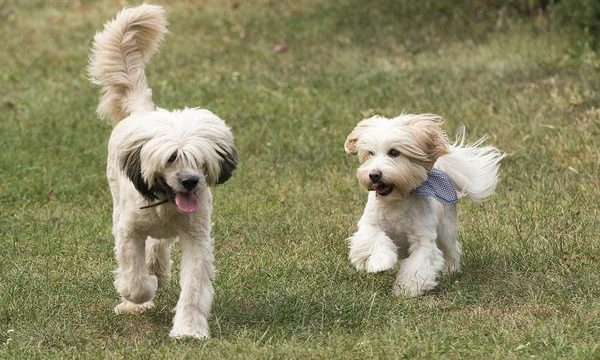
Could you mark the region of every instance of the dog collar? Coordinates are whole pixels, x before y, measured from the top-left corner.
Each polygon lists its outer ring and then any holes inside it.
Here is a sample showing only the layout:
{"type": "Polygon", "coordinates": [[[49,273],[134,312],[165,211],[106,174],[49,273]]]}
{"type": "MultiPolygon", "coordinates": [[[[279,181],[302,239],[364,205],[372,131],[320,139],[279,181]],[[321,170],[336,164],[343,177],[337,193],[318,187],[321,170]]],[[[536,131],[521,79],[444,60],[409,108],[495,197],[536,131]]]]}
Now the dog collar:
{"type": "Polygon", "coordinates": [[[169,198],[165,199],[155,203],[143,206],[142,206],[138,209],[145,209],[155,207],[166,203],[169,202],[169,198]]]}
{"type": "Polygon", "coordinates": [[[411,193],[418,196],[428,196],[433,197],[444,205],[455,205],[458,201],[457,191],[453,182],[449,176],[443,171],[437,168],[432,168],[428,173],[427,179],[421,184],[412,190],[411,193]]]}

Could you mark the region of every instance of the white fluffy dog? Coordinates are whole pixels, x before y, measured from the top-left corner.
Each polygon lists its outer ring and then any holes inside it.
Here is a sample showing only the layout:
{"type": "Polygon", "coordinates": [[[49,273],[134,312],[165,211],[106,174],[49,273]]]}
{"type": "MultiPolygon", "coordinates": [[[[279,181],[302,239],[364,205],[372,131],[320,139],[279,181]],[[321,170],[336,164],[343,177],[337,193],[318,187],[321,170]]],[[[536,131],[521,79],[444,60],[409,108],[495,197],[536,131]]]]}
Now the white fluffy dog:
{"type": "Polygon", "coordinates": [[[392,119],[376,116],[361,121],[346,139],[345,146],[346,153],[358,156],[361,164],[357,172],[358,182],[370,191],[364,212],[358,224],[358,231],[348,239],[350,248],[349,257],[352,264],[359,270],[378,272],[392,268],[400,255],[403,259],[393,288],[394,294],[416,296],[435,287],[440,272],[452,273],[460,270],[461,247],[457,240],[457,214],[455,205],[459,197],[466,196],[479,200],[489,197],[495,191],[499,164],[504,155],[493,146],[480,147],[485,138],[466,146],[462,137],[451,145],[441,128],[442,118],[434,114],[411,115],[405,114],[392,119]]]}
{"type": "Polygon", "coordinates": [[[97,110],[100,116],[111,119],[115,124],[108,146],[107,175],[113,200],[113,232],[118,267],[115,285],[123,301],[114,309],[118,313],[142,313],[151,307],[156,289],[170,279],[170,245],[178,239],[182,249],[180,291],[170,336],[176,338],[186,337],[205,338],[209,335],[208,318],[213,298],[212,278],[214,274],[211,233],[212,196],[209,187],[228,181],[236,166],[237,156],[232,134],[224,122],[210,111],[196,108],[168,111],[154,106],[145,76],[144,65],[156,50],[166,31],[166,22],[163,8],[159,6],[144,5],[134,8],[124,9],[95,36],[89,69],[93,82],[101,86],[102,97],[97,110]]]}

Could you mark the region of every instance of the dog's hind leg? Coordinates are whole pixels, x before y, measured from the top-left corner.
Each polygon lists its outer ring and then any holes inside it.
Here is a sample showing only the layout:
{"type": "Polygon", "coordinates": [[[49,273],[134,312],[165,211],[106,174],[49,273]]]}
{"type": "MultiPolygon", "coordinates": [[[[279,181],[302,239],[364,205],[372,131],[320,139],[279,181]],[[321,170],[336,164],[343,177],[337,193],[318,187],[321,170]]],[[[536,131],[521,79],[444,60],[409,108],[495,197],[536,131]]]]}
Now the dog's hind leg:
{"type": "Polygon", "coordinates": [[[158,280],[158,287],[162,287],[169,283],[171,276],[170,272],[171,268],[170,251],[171,244],[175,241],[172,239],[156,239],[149,236],[146,241],[146,263],[149,273],[156,276],[158,280]]]}
{"type": "Polygon", "coordinates": [[[461,257],[462,251],[460,243],[458,241],[458,227],[456,207],[445,207],[444,212],[440,220],[437,230],[438,233],[437,244],[443,253],[445,265],[444,265],[443,273],[450,274],[460,272],[461,264],[461,257]]]}

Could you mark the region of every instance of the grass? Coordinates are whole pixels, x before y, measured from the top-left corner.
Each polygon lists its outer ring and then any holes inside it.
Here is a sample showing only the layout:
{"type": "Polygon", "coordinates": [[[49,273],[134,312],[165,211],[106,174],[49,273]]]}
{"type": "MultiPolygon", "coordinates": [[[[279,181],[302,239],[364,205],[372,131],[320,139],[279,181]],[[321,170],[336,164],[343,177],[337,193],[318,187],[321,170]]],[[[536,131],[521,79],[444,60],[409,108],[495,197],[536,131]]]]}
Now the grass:
{"type": "Polygon", "coordinates": [[[118,299],[112,284],[113,256],[110,222],[111,203],[104,175],[106,144],[111,128],[94,115],[98,94],[85,75],[88,50],[94,32],[121,7],[122,1],[44,1],[0,2],[0,222],[0,358],[423,358],[540,358],[591,359],[600,357],[600,266],[599,211],[600,59],[577,30],[547,25],[545,19],[507,16],[484,2],[433,2],[344,0],[339,2],[297,1],[179,1],[166,3],[171,33],[148,69],[156,103],[170,109],[194,104],[214,110],[233,127],[242,163],[231,181],[215,189],[216,295],[211,321],[211,340],[174,342],[166,338],[178,292],[176,281],[158,293],[155,309],[145,316],[117,316],[111,312],[118,299]],[[502,165],[502,181],[493,200],[481,204],[461,203],[461,239],[465,250],[463,275],[443,279],[434,293],[414,299],[392,297],[393,273],[359,274],[348,264],[345,240],[353,231],[366,197],[353,176],[357,162],[342,151],[345,137],[360,119],[375,112],[390,116],[404,111],[442,113],[450,133],[464,123],[472,140],[488,132],[492,142],[510,154],[502,165]],[[290,51],[275,55],[273,45],[285,41],[290,51]]]}

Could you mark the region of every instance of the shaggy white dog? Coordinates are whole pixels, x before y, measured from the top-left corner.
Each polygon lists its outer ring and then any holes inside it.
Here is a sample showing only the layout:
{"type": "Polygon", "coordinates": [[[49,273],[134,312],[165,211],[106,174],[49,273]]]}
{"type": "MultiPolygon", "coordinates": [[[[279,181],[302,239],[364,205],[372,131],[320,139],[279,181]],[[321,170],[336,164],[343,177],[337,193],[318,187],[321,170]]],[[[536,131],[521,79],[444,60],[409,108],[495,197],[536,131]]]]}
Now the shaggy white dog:
{"type": "Polygon", "coordinates": [[[485,199],[493,194],[496,186],[499,163],[504,155],[493,146],[480,147],[485,138],[470,145],[463,144],[464,133],[455,144],[450,144],[441,128],[442,118],[432,114],[417,115],[402,115],[392,119],[376,116],[361,121],[346,139],[345,146],[346,153],[358,156],[361,164],[357,172],[358,183],[370,191],[364,212],[358,224],[358,231],[348,239],[350,248],[349,257],[352,264],[359,270],[378,272],[392,268],[400,255],[403,259],[393,289],[394,293],[415,296],[432,289],[437,285],[438,276],[443,269],[449,273],[460,271],[461,247],[457,240],[457,218],[456,205],[459,197],[468,196],[477,200],[485,199]]]}
{"type": "Polygon", "coordinates": [[[118,264],[115,285],[123,301],[114,309],[118,313],[142,313],[151,307],[155,291],[170,279],[170,245],[178,239],[182,248],[180,291],[170,336],[176,338],[186,337],[205,338],[209,336],[208,318],[213,298],[212,279],[214,275],[211,233],[212,196],[209,187],[227,181],[236,167],[237,157],[232,134],[224,122],[210,111],[196,108],[168,111],[155,107],[145,78],[144,65],[156,50],[166,31],[166,22],[162,6],[144,5],[134,8],[124,9],[95,36],[89,69],[93,82],[101,86],[102,97],[97,110],[100,116],[108,118],[115,123],[108,145],[107,175],[113,199],[113,233],[118,264]]]}

